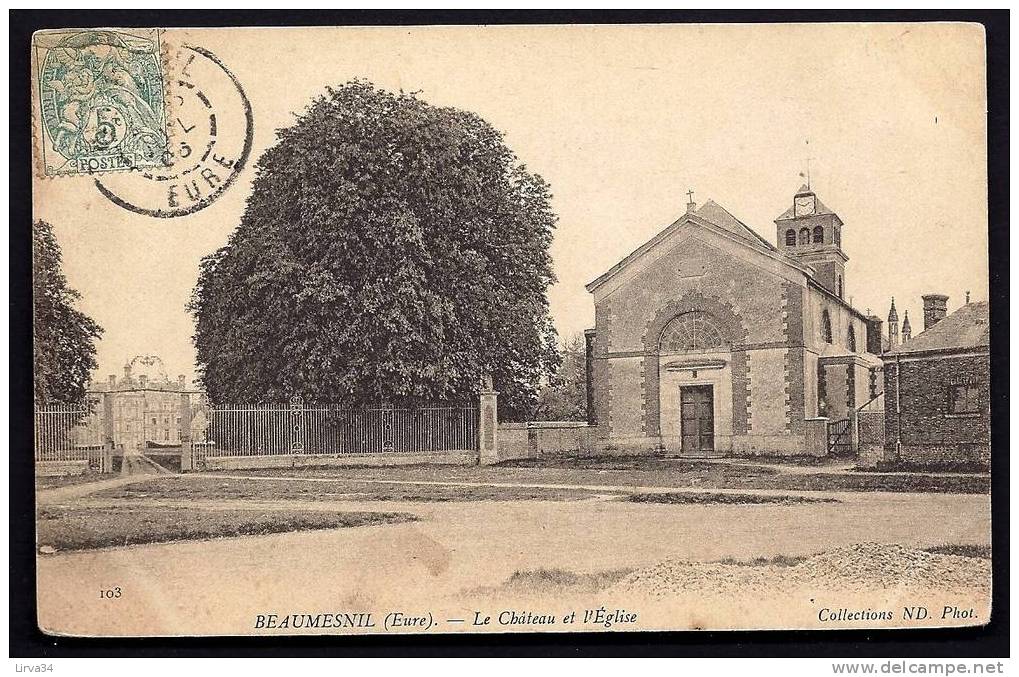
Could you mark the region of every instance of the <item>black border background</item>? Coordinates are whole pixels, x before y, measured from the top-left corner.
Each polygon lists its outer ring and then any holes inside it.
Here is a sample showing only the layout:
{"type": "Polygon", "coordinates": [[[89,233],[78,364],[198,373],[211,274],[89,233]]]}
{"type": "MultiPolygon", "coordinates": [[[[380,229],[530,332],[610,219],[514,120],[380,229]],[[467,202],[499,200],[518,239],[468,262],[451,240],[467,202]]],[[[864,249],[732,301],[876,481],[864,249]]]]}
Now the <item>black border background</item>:
{"type": "Polygon", "coordinates": [[[1009,41],[1008,10],[868,11],[562,11],[558,10],[424,11],[205,11],[129,10],[32,11],[10,10],[10,22],[10,404],[10,656],[25,657],[325,656],[617,656],[1004,657],[1009,655],[1009,506],[1008,333],[1009,41]],[[49,28],[118,26],[122,27],[482,24],[755,22],[960,21],[984,24],[987,38],[989,251],[992,349],[991,359],[993,464],[992,481],[993,610],[991,624],[977,628],[898,630],[584,633],[574,634],[270,637],[99,639],[53,637],[42,634],[36,626],[34,530],[32,454],[23,451],[32,447],[31,328],[31,195],[30,42],[33,31],[49,28]]]}

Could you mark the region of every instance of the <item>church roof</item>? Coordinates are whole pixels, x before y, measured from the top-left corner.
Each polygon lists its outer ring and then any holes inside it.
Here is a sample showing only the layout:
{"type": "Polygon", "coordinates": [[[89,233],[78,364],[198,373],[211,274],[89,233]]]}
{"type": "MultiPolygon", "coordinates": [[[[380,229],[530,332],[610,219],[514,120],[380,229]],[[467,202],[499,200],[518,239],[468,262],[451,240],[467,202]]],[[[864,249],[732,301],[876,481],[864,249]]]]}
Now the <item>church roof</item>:
{"type": "Polygon", "coordinates": [[[702,218],[726,230],[739,237],[763,244],[770,249],[777,251],[775,247],[719,204],[710,199],[702,206],[695,213],[702,218]]]}
{"type": "Polygon", "coordinates": [[[985,302],[973,302],[963,306],[928,329],[895,349],[889,355],[902,355],[921,352],[950,350],[957,349],[962,350],[989,346],[989,304],[985,302]]]}
{"type": "Polygon", "coordinates": [[[649,250],[665,239],[684,222],[691,221],[702,227],[716,229],[762,253],[775,259],[796,270],[809,276],[809,269],[783,253],[745,224],[711,199],[702,206],[685,214],[624,258],[607,271],[584,287],[591,292],[640,258],[649,250]]]}
{"type": "MultiPolygon", "coordinates": [[[[813,195],[815,199],[815,208],[814,215],[835,214],[832,210],[828,208],[806,184],[803,184],[795,196],[809,195],[813,195]]],[[[776,219],[776,221],[786,220],[795,218],[795,202],[794,205],[790,206],[783,214],[776,219]]]]}

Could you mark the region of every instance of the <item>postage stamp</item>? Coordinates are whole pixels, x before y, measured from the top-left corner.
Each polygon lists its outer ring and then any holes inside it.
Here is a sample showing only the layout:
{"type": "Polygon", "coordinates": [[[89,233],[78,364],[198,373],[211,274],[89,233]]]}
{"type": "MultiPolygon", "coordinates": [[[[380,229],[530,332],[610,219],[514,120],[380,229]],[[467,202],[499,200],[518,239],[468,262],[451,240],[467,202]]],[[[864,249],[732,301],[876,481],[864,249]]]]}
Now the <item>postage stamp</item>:
{"type": "Polygon", "coordinates": [[[163,164],[167,146],[165,88],[161,65],[159,31],[85,30],[56,33],[38,33],[35,38],[38,89],[43,134],[42,155],[44,175],[84,175],[159,166],[163,164]]]}

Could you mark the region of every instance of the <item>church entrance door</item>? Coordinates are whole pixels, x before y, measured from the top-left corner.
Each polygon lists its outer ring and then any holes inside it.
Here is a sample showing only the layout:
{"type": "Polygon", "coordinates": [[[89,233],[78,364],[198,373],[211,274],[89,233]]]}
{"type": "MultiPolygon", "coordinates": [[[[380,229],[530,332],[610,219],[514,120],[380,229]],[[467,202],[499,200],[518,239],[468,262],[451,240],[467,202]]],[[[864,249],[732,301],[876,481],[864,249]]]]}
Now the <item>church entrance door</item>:
{"type": "Polygon", "coordinates": [[[680,386],[682,452],[699,452],[714,451],[714,428],[713,389],[711,385],[701,386],[680,386]]]}

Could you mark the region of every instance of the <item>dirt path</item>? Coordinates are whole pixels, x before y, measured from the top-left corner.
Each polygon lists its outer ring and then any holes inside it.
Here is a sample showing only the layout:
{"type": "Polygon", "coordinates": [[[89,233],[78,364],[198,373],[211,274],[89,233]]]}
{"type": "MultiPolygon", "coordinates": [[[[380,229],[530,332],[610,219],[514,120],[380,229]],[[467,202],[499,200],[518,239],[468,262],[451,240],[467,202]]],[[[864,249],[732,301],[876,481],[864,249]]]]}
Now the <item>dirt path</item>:
{"type": "MultiPolygon", "coordinates": [[[[399,502],[300,502],[301,508],[328,510],[395,510],[414,513],[420,520],[414,523],[143,546],[39,556],[40,611],[42,627],[75,633],[233,633],[250,631],[257,613],[381,610],[470,613],[478,602],[462,596],[465,590],[501,584],[517,570],[554,569],[585,572],[648,566],[674,556],[707,562],[728,557],[742,559],[779,554],[802,555],[852,543],[876,541],[923,547],[946,543],[988,544],[989,502],[985,495],[903,494],[855,492],[842,503],[799,505],[659,505],[612,501],[492,501],[441,503],[399,502]],[[115,602],[95,602],[96,589],[121,586],[125,594],[115,602]]],[[[277,501],[228,501],[229,506],[270,510],[283,504],[277,501]]],[[[218,507],[220,502],[180,501],[179,505],[195,508],[218,507]]]]}

